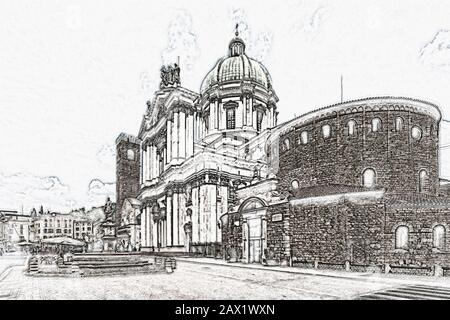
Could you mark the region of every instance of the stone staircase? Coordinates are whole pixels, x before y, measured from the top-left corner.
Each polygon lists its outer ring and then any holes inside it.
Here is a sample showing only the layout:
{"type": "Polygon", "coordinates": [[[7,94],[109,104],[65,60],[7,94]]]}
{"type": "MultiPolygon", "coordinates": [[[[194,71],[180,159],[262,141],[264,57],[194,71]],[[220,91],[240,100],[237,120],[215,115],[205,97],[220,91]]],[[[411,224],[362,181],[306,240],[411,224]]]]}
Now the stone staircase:
{"type": "Polygon", "coordinates": [[[175,260],[171,258],[155,256],[153,257],[127,253],[102,253],[100,254],[75,254],[71,263],[71,268],[77,270],[81,276],[92,276],[126,274],[137,274],[159,272],[172,272],[176,265],[175,260]]]}

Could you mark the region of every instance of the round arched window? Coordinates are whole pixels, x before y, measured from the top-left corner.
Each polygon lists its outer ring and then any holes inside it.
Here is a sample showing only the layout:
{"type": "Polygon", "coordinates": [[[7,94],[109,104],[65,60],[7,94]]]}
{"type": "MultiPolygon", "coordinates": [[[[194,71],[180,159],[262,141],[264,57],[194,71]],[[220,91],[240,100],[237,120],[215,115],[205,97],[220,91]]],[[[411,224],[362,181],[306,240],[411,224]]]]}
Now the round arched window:
{"type": "Polygon", "coordinates": [[[409,228],[406,226],[400,226],[396,229],[395,236],[396,236],[395,241],[395,248],[398,249],[406,249],[408,248],[409,236],[409,228]]]}
{"type": "Polygon", "coordinates": [[[413,126],[411,130],[411,135],[414,139],[419,140],[421,139],[422,135],[422,130],[417,126],[413,126]]]}
{"type": "Polygon", "coordinates": [[[399,117],[396,117],[395,122],[395,131],[401,131],[403,128],[403,118],[399,117]]]}
{"type": "Polygon", "coordinates": [[[433,232],[433,247],[440,249],[443,249],[445,245],[445,227],[442,225],[438,225],[434,227],[433,232]]]}
{"type": "Polygon", "coordinates": [[[376,117],[372,119],[372,132],[377,132],[382,130],[382,124],[381,119],[376,117]]]}
{"type": "Polygon", "coordinates": [[[308,133],[307,131],[303,131],[300,136],[301,143],[303,144],[307,144],[308,142],[308,133]]]}
{"type": "Polygon", "coordinates": [[[294,189],[298,189],[299,187],[299,181],[297,180],[293,180],[291,183],[292,188],[294,189]]]}
{"type": "Polygon", "coordinates": [[[348,121],[347,125],[348,131],[348,135],[354,135],[355,133],[356,126],[356,122],[353,120],[349,120],[351,121],[348,121]]]}
{"type": "Polygon", "coordinates": [[[426,170],[422,169],[419,173],[419,192],[423,192],[426,191],[427,179],[428,175],[426,170]]]}
{"type": "Polygon", "coordinates": [[[135,154],[133,150],[129,149],[127,151],[127,159],[130,160],[134,160],[135,154]]]}
{"type": "Polygon", "coordinates": [[[376,180],[376,174],[375,170],[368,168],[370,169],[366,169],[363,173],[363,183],[364,187],[369,188],[371,188],[375,186],[376,180]]]}
{"type": "Polygon", "coordinates": [[[322,133],[324,138],[326,139],[330,137],[331,133],[331,126],[327,124],[328,125],[323,125],[322,128],[322,133]]]}
{"type": "Polygon", "coordinates": [[[289,150],[290,148],[290,142],[289,138],[286,138],[283,143],[284,147],[284,150],[289,150]]]}

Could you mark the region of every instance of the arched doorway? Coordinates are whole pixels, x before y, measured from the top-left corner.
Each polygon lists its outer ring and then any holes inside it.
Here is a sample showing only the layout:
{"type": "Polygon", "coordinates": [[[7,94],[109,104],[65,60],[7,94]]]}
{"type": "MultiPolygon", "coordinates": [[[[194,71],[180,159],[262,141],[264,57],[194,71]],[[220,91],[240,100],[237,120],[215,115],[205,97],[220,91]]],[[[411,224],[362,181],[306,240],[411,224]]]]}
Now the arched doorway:
{"type": "Polygon", "coordinates": [[[243,261],[249,263],[262,263],[264,258],[264,254],[266,247],[266,216],[267,206],[262,199],[253,197],[246,200],[240,207],[239,211],[243,219],[242,231],[243,261]]]}

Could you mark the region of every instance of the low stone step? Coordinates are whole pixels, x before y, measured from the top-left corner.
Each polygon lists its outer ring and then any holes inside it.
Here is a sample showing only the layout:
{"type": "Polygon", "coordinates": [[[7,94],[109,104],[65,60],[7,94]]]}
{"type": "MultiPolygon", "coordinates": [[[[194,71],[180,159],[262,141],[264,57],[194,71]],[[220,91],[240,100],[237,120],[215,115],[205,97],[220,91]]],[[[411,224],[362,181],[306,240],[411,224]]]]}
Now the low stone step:
{"type": "Polygon", "coordinates": [[[121,268],[140,267],[149,266],[149,264],[148,263],[144,263],[124,264],[115,264],[109,263],[107,264],[87,264],[79,265],[77,266],[81,269],[93,269],[112,268],[121,268]]]}

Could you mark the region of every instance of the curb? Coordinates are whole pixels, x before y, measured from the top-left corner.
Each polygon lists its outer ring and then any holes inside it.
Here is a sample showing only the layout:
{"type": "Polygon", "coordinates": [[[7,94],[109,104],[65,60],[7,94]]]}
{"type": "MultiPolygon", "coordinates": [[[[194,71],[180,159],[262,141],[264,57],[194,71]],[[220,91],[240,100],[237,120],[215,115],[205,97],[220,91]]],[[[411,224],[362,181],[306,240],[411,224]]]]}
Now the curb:
{"type": "MultiPolygon", "coordinates": [[[[177,258],[178,261],[183,262],[197,264],[206,264],[210,265],[228,267],[232,267],[253,270],[258,270],[269,271],[294,274],[314,276],[336,278],[353,280],[357,281],[370,282],[370,279],[366,278],[360,278],[360,276],[350,276],[330,274],[314,273],[306,272],[299,270],[288,270],[272,269],[271,267],[267,267],[247,266],[245,265],[232,263],[228,264],[222,264],[204,261],[194,261],[189,259],[183,258],[177,258]]],[[[366,273],[362,273],[361,275],[366,275],[366,273]]]]}
{"type": "Polygon", "coordinates": [[[339,279],[343,279],[362,282],[372,283],[376,282],[381,283],[396,285],[410,285],[415,284],[419,285],[436,286],[445,288],[449,288],[450,284],[444,285],[435,282],[411,279],[400,279],[377,277],[372,278],[363,276],[371,275],[374,273],[361,273],[360,275],[354,276],[350,275],[334,274],[315,273],[298,270],[293,270],[292,271],[293,267],[285,267],[287,268],[291,268],[291,270],[287,269],[286,270],[274,269],[270,267],[260,266],[252,266],[232,263],[226,264],[217,263],[205,261],[194,261],[188,258],[177,258],[178,261],[187,263],[209,265],[238,268],[252,270],[256,270],[269,271],[293,274],[308,276],[326,277],[331,278],[339,279]]]}

